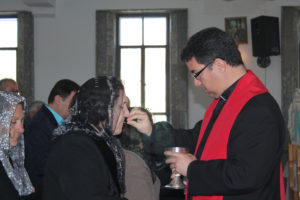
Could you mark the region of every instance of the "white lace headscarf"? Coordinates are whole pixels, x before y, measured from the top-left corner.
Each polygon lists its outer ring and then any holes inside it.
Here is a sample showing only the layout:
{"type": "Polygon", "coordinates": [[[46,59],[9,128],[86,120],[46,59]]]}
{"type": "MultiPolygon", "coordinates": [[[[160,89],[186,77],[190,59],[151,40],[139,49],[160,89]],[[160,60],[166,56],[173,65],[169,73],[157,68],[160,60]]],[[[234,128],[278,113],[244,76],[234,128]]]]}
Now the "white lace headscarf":
{"type": "Polygon", "coordinates": [[[14,115],[16,108],[19,103],[23,103],[25,108],[25,98],[21,96],[15,94],[11,92],[0,91],[0,160],[2,164],[7,175],[20,196],[27,195],[31,194],[33,191],[33,187],[30,180],[28,175],[24,167],[24,138],[23,134],[21,134],[15,147],[10,147],[10,133],[11,121],[14,115]]]}

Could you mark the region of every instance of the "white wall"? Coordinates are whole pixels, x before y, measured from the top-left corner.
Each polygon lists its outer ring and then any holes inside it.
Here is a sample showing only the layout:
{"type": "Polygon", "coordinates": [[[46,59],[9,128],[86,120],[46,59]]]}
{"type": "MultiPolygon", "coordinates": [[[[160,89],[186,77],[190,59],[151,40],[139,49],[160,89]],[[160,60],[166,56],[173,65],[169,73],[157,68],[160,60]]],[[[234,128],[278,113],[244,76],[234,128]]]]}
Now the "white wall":
{"type": "MultiPolygon", "coordinates": [[[[265,69],[259,68],[256,63],[256,59],[252,55],[250,19],[262,15],[281,17],[281,6],[300,6],[300,0],[237,0],[233,1],[213,0],[83,0],[56,0],[55,6],[47,8],[43,7],[31,7],[24,5],[23,0],[0,0],[0,10],[29,10],[33,12],[35,17],[34,23],[35,45],[35,99],[46,101],[50,90],[55,82],[63,78],[69,78],[81,84],[95,74],[95,11],[105,9],[139,9],[162,8],[188,8],[188,35],[190,36],[201,29],[212,26],[218,27],[224,29],[224,17],[233,17],[246,16],[248,29],[248,44],[241,45],[239,46],[246,65],[249,69],[253,70],[264,83],[280,105],[281,103],[281,56],[271,56],[271,65],[265,69]]],[[[205,110],[211,101],[199,88],[195,88],[190,78],[189,83],[189,126],[192,127],[196,121],[202,118],[205,110]]]]}

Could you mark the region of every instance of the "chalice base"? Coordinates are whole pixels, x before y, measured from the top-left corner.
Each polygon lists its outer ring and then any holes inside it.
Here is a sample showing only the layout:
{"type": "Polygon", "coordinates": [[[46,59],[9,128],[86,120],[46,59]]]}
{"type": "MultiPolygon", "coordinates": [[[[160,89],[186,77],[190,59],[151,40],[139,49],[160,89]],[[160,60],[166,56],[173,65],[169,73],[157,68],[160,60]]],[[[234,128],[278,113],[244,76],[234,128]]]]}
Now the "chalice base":
{"type": "Polygon", "coordinates": [[[174,179],[172,179],[170,183],[164,186],[165,188],[178,189],[184,189],[186,186],[183,184],[180,176],[175,177],[174,179]]]}

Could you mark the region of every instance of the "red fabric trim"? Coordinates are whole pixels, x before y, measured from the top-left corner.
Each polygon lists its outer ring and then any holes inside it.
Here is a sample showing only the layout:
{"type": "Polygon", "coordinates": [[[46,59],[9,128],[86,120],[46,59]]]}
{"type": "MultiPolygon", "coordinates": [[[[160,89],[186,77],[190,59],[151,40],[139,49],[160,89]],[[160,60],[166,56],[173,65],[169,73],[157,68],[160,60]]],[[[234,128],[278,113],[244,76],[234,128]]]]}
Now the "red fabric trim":
{"type": "Polygon", "coordinates": [[[281,200],[285,200],[286,198],[285,194],[284,181],[283,174],[282,163],[280,163],[280,192],[281,200]]]}

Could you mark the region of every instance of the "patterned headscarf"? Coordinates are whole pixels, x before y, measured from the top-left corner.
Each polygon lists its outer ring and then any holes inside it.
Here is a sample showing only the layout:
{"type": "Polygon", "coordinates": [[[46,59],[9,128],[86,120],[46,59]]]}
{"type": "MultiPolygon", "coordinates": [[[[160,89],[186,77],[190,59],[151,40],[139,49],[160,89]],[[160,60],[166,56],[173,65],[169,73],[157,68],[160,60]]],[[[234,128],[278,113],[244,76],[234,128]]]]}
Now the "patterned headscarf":
{"type": "Polygon", "coordinates": [[[13,147],[10,146],[10,133],[11,121],[14,115],[16,108],[19,103],[23,103],[25,108],[25,98],[21,96],[15,94],[11,92],[0,91],[0,160],[2,164],[7,175],[11,181],[20,196],[27,195],[31,194],[33,191],[33,187],[30,180],[28,175],[24,167],[24,138],[23,134],[19,135],[17,146],[13,147]]]}
{"type": "Polygon", "coordinates": [[[117,78],[113,77],[105,76],[97,77],[89,80],[81,86],[77,93],[74,106],[70,110],[70,117],[65,125],[66,126],[61,126],[54,130],[54,134],[56,137],[63,134],[67,133],[71,131],[77,131],[79,130],[97,140],[102,139],[104,140],[111,150],[116,160],[117,170],[117,175],[119,188],[121,193],[125,193],[125,162],[124,153],[122,149],[121,145],[119,141],[113,134],[115,128],[113,125],[114,115],[119,116],[121,111],[114,111],[114,101],[119,94],[120,96],[119,90],[123,90],[123,85],[117,78]],[[91,117],[97,114],[97,110],[106,108],[107,109],[102,112],[107,113],[107,117],[104,119],[102,119],[105,124],[103,128],[99,127],[98,124],[91,123],[91,117]],[[89,98],[91,99],[96,98],[98,105],[91,105],[91,102],[89,102],[89,98]],[[99,91],[103,91],[103,95],[108,95],[108,101],[103,101],[107,97],[100,96],[99,91]],[[81,93],[89,94],[88,97],[84,98],[81,93]]]}

